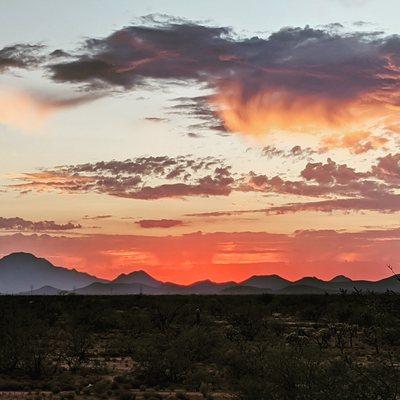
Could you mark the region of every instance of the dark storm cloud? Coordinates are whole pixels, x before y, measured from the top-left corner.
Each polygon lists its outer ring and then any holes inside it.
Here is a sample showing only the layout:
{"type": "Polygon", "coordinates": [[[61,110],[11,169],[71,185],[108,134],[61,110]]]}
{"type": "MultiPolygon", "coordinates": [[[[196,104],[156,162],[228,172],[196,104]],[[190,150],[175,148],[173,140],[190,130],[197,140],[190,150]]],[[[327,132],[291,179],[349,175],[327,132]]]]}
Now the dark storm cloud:
{"type": "Polygon", "coordinates": [[[54,64],[50,66],[54,79],[58,81],[79,82],[88,83],[95,85],[100,82],[115,86],[130,88],[143,84],[143,79],[149,78],[156,79],[186,79],[202,80],[203,68],[212,72],[218,62],[220,48],[225,47],[226,40],[224,37],[230,34],[230,30],[226,28],[215,28],[203,26],[187,22],[183,23],[170,22],[163,25],[147,26],[131,26],[117,31],[103,39],[90,39],[86,41],[84,52],[71,61],[54,64]],[[196,65],[201,61],[201,65],[196,65]]]}
{"type": "Polygon", "coordinates": [[[164,19],[160,22],[155,17],[148,17],[143,23],[132,25],[116,31],[104,38],[86,40],[83,46],[70,57],[48,62],[47,67],[53,80],[78,84],[90,89],[131,90],[144,87],[159,88],[167,83],[195,84],[208,91],[208,95],[177,99],[171,111],[186,114],[201,120],[191,128],[213,129],[221,132],[232,131],[256,134],[279,130],[308,130],[341,127],[350,121],[362,121],[372,114],[365,111],[367,106],[379,113],[388,113],[386,106],[395,107],[400,104],[400,37],[396,35],[386,36],[381,32],[345,32],[335,24],[318,28],[304,27],[286,27],[265,37],[254,36],[250,38],[240,37],[229,27],[208,26],[181,19],[164,19]]]}
{"type": "Polygon", "coordinates": [[[88,84],[94,86],[105,84],[130,89],[153,80],[194,81],[201,82],[212,88],[223,88],[225,84],[239,82],[243,89],[243,96],[248,97],[265,89],[282,89],[301,94],[309,94],[337,99],[352,98],[369,91],[398,89],[398,72],[395,67],[399,65],[400,40],[398,36],[383,36],[373,32],[339,33],[327,27],[320,29],[306,28],[284,28],[266,37],[239,38],[230,28],[205,26],[187,21],[171,21],[160,23],[155,22],[151,25],[134,25],[119,30],[104,38],[87,40],[82,51],[72,60],[49,65],[53,80],[88,84]]]}
{"type": "MultiPolygon", "coordinates": [[[[285,27],[267,36],[241,37],[228,27],[211,26],[175,18],[149,16],[138,23],[118,30],[105,37],[88,39],[72,53],[58,48],[44,57],[40,45],[14,45],[0,49],[0,72],[12,67],[28,68],[40,64],[54,81],[74,83],[97,92],[101,96],[114,92],[142,88],[158,89],[169,83],[195,85],[205,90],[204,95],[177,99],[169,109],[171,113],[184,113],[196,119],[190,128],[218,130],[222,136],[228,131],[258,134],[273,131],[299,130],[308,131],[342,127],[352,121],[362,121],[372,115],[391,113],[400,103],[400,37],[379,32],[345,32],[337,23],[315,28],[285,27]]],[[[376,139],[353,150],[360,153],[380,145],[376,139]]],[[[344,139],[330,144],[334,147],[346,147],[349,143],[344,139]]]]}

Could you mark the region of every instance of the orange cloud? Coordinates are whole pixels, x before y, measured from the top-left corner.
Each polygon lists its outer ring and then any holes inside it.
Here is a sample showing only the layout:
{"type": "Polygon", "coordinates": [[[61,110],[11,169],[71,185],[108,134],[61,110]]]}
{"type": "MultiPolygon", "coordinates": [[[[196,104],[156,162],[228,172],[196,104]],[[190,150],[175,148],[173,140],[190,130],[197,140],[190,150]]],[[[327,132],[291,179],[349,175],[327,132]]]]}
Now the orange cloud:
{"type": "Polygon", "coordinates": [[[343,135],[333,135],[324,137],[322,141],[322,146],[321,151],[325,151],[334,149],[338,148],[342,148],[349,149],[352,153],[357,154],[368,152],[366,151],[382,148],[388,143],[388,139],[380,136],[374,135],[370,132],[366,131],[356,131],[343,135]]]}
{"type": "Polygon", "coordinates": [[[399,56],[400,40],[398,36],[374,32],[339,32],[331,27],[285,27],[265,37],[242,38],[227,27],[201,25],[192,21],[158,20],[153,19],[142,25],[131,25],[100,39],[88,40],[73,59],[52,64],[48,67],[53,80],[58,82],[83,84],[85,88],[96,89],[106,86],[132,90],[144,84],[157,85],[159,81],[196,82],[211,90],[213,95],[198,96],[181,101],[174,109],[198,118],[206,128],[221,130],[221,120],[227,130],[256,135],[267,134],[271,132],[341,133],[363,131],[399,111],[400,60],[399,56]]]}
{"type": "Polygon", "coordinates": [[[59,98],[40,95],[26,90],[21,90],[5,88],[0,89],[0,123],[7,126],[29,132],[37,132],[41,130],[50,116],[60,109],[76,106],[96,99],[99,95],[87,95],[65,98],[59,98]]]}
{"type": "MultiPolygon", "coordinates": [[[[351,132],[342,140],[333,136],[330,144],[336,147],[347,147],[354,148],[362,130],[363,139],[366,139],[364,129],[393,114],[393,109],[388,107],[384,104],[376,101],[371,97],[351,99],[338,99],[326,97],[322,94],[318,95],[293,93],[287,90],[263,90],[246,96],[239,83],[223,87],[210,101],[217,114],[224,124],[226,129],[233,132],[255,135],[262,135],[275,132],[319,134],[329,132],[334,135],[339,135],[344,129],[351,132]]],[[[381,144],[377,139],[371,144],[374,148],[381,144]]]]}
{"type": "Polygon", "coordinates": [[[0,91],[0,123],[8,126],[26,131],[37,131],[42,128],[46,120],[52,112],[53,108],[47,104],[40,102],[33,96],[27,92],[12,90],[0,91]]]}

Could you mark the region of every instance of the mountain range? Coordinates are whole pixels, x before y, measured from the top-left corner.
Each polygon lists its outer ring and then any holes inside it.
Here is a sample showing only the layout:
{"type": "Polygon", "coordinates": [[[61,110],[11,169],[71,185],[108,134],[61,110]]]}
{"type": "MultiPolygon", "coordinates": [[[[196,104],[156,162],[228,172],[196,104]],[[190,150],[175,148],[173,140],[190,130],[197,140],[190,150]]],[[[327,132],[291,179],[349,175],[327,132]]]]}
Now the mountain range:
{"type": "Polygon", "coordinates": [[[55,266],[45,259],[37,257],[29,253],[13,253],[0,259],[0,293],[5,294],[44,295],[51,295],[73,293],[84,295],[111,295],[144,294],[158,295],[179,294],[213,294],[230,295],[239,294],[244,295],[268,293],[273,294],[313,294],[338,293],[344,290],[348,292],[359,290],[381,293],[388,290],[400,292],[400,283],[396,275],[378,281],[356,280],[340,275],[328,281],[322,280],[315,277],[305,277],[295,281],[290,281],[277,275],[255,275],[241,282],[230,281],[222,283],[218,283],[208,280],[196,282],[189,285],[180,285],[175,283],[159,281],[142,270],[134,271],[128,274],[122,274],[112,281],[101,279],[95,276],[72,269],[55,266]]]}

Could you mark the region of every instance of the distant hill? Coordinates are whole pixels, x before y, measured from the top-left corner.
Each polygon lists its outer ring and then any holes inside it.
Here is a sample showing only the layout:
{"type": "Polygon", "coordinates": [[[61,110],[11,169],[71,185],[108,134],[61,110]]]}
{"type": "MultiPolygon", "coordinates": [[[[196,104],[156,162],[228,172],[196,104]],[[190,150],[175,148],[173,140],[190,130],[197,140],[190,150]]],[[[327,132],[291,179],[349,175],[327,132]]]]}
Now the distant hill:
{"type": "Polygon", "coordinates": [[[232,282],[217,283],[210,280],[206,280],[202,281],[196,282],[190,285],[186,286],[185,291],[186,293],[191,294],[217,294],[222,290],[226,288],[236,284],[235,282],[231,281],[232,282]]]}
{"type": "Polygon", "coordinates": [[[128,274],[123,274],[119,275],[116,279],[112,281],[113,283],[130,284],[139,284],[154,287],[158,287],[162,285],[162,282],[157,280],[144,271],[143,270],[139,270],[128,274]]]}
{"type": "Polygon", "coordinates": [[[306,294],[323,294],[331,292],[334,292],[328,289],[322,289],[318,287],[305,285],[301,284],[294,284],[289,286],[278,291],[277,290],[277,294],[289,294],[293,295],[306,294]]]}
{"type": "Polygon", "coordinates": [[[304,277],[300,279],[294,282],[293,281],[293,285],[298,286],[305,286],[321,288],[326,288],[327,285],[329,285],[329,283],[315,277],[304,277]]]}
{"type": "Polygon", "coordinates": [[[66,291],[63,291],[57,288],[51,286],[47,286],[47,285],[37,289],[35,289],[31,291],[19,293],[21,295],[58,295],[66,291]]]}
{"type": "Polygon", "coordinates": [[[227,287],[223,289],[219,292],[219,294],[228,295],[253,295],[257,294],[274,293],[272,290],[258,287],[241,285],[239,284],[240,285],[235,285],[227,287]]]}
{"type": "Polygon", "coordinates": [[[167,295],[171,294],[182,295],[195,294],[199,295],[228,294],[246,295],[267,293],[276,294],[312,294],[339,293],[344,290],[350,293],[356,290],[360,291],[381,293],[388,290],[400,293],[400,283],[397,277],[393,276],[377,281],[354,280],[342,275],[337,276],[327,281],[314,277],[305,277],[293,282],[276,275],[255,275],[239,283],[232,281],[219,283],[208,280],[199,281],[188,285],[181,285],[170,282],[161,282],[142,270],[120,275],[113,281],[109,281],[71,269],[55,266],[48,261],[28,253],[14,253],[0,259],[0,293],[7,294],[12,293],[30,295],[54,295],[72,292],[83,295],[125,295],[130,294],[167,295]]]}
{"type": "Polygon", "coordinates": [[[351,282],[353,281],[349,278],[343,275],[339,275],[337,276],[336,276],[329,281],[329,283],[346,283],[351,282]]]}
{"type": "Polygon", "coordinates": [[[241,285],[250,286],[269,289],[274,290],[279,290],[284,288],[291,284],[291,282],[277,275],[255,275],[240,283],[241,285]]]}
{"type": "Polygon", "coordinates": [[[136,283],[129,284],[121,283],[116,283],[112,282],[108,283],[95,282],[85,287],[75,290],[75,294],[88,295],[121,295],[146,294],[160,294],[156,288],[136,283]]]}
{"type": "Polygon", "coordinates": [[[94,276],[71,269],[55,266],[45,259],[37,257],[29,253],[24,253],[13,253],[0,259],[0,293],[11,293],[30,292],[32,287],[33,291],[44,286],[49,286],[63,290],[71,290],[88,285],[97,281],[105,281],[94,276]]]}

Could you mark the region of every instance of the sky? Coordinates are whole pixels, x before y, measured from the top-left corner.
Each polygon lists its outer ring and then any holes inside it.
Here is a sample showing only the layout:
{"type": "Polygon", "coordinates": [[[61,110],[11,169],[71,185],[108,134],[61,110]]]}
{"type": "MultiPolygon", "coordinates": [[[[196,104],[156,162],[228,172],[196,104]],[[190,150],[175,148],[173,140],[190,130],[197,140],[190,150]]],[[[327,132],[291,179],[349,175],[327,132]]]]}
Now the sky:
{"type": "Polygon", "coordinates": [[[34,2],[0,0],[0,257],[16,251],[31,252],[56,264],[110,279],[141,268],[161,280],[187,284],[198,280],[241,281],[252,275],[277,274],[292,280],[311,275],[326,279],[342,274],[354,279],[378,279],[391,274],[386,265],[390,264],[399,271],[400,153],[400,40],[397,17],[400,6],[395,0],[214,1],[190,2],[185,1],[71,0],[38,0],[34,2]]]}

